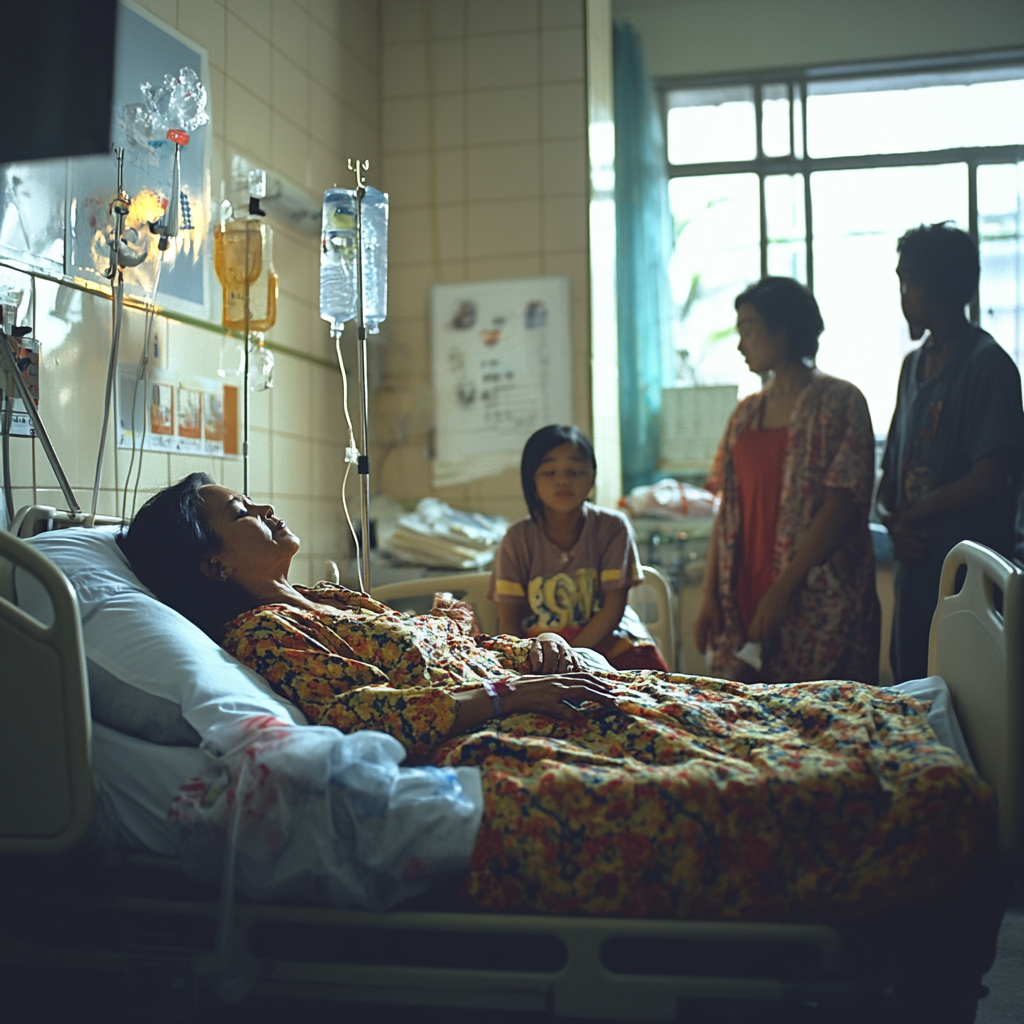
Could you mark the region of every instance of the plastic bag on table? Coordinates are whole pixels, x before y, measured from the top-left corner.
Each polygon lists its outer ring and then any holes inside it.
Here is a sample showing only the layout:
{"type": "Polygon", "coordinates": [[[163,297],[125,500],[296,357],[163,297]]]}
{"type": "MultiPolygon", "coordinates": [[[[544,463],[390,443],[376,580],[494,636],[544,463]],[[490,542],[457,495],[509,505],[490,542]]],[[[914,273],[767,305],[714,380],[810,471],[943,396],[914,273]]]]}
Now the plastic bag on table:
{"type": "Polygon", "coordinates": [[[179,830],[179,850],[187,875],[215,884],[224,876],[225,858],[233,858],[235,889],[250,899],[286,898],[376,910],[386,909],[467,870],[483,808],[478,768],[401,768],[406,751],[396,739],[375,731],[361,731],[346,735],[332,728],[286,726],[276,719],[258,717],[212,729],[202,747],[210,757],[208,770],[182,787],[169,813],[179,830]]]}
{"type": "Polygon", "coordinates": [[[712,517],[717,511],[719,499],[709,491],[667,477],[651,485],[640,486],[633,489],[630,494],[621,498],[619,504],[635,517],[712,517]]]}

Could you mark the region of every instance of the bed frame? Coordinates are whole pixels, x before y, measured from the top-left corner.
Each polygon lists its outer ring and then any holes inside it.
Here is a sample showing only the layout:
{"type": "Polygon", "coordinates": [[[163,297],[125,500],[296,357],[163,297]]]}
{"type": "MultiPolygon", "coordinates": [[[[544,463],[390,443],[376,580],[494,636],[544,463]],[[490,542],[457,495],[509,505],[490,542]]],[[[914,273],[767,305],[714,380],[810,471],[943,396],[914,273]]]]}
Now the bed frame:
{"type": "MultiPolygon", "coordinates": [[[[173,860],[129,854],[113,887],[105,880],[83,887],[76,859],[42,856],[75,849],[91,817],[88,698],[76,597],[62,574],[30,546],[0,530],[0,557],[37,575],[52,595],[58,618],[47,631],[11,604],[8,575],[0,574],[0,697],[3,701],[0,790],[0,854],[21,854],[24,871],[45,871],[48,885],[38,887],[24,914],[7,914],[0,928],[0,964],[9,967],[127,973],[161,964],[175,989],[205,985],[230,1002],[243,996],[330,999],[342,1002],[546,1012],[569,1018],[671,1020],[690,1006],[719,1002],[840,999],[856,990],[839,931],[826,925],[745,923],[510,915],[409,908],[385,913],[233,902],[185,881],[173,860]],[[27,679],[48,690],[56,715],[44,717],[17,696],[27,679]],[[60,769],[30,776],[5,753],[11,736],[19,755],[35,749],[36,766],[52,760],[60,769]],[[33,810],[45,801],[63,811],[44,820],[33,810]],[[53,881],[58,863],[70,880],[67,887],[53,881]]],[[[975,762],[997,793],[1002,854],[1019,867],[1024,840],[1024,707],[1021,655],[1024,572],[986,549],[965,541],[947,557],[931,638],[930,671],[945,676],[975,762]],[[953,583],[960,565],[968,565],[966,584],[957,594],[953,583]]],[[[24,534],[59,525],[63,514],[43,509],[21,519],[24,534]]]]}

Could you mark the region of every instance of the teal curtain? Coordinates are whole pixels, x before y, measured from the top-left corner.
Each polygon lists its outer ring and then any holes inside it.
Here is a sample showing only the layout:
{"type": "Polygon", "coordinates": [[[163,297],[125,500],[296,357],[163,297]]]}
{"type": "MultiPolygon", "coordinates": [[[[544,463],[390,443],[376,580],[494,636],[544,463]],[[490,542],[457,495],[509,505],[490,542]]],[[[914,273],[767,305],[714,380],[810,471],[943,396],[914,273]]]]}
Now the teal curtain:
{"type": "Polygon", "coordinates": [[[636,30],[627,22],[615,21],[613,37],[615,141],[615,178],[620,420],[624,490],[655,480],[659,451],[661,388],[670,382],[674,308],[668,276],[668,263],[674,241],[668,198],[664,133],[660,108],[651,80],[645,70],[641,41],[636,30]]]}

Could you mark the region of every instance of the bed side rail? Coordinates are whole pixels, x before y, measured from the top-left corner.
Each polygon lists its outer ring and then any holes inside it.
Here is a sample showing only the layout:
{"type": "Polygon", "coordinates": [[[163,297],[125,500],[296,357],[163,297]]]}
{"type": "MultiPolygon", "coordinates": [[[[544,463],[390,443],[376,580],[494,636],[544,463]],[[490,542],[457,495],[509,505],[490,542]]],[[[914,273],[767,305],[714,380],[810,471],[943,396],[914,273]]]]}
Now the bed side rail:
{"type": "Polygon", "coordinates": [[[71,849],[84,837],[91,823],[93,811],[93,780],[90,750],[90,713],[81,623],[74,589],[58,568],[26,542],[0,530],[0,561],[33,574],[47,590],[55,613],[53,625],[46,627],[17,607],[7,586],[0,596],[0,828],[0,853],[57,853],[71,849]]]}
{"type": "Polygon", "coordinates": [[[986,547],[968,540],[956,544],[944,561],[936,611],[931,624],[928,673],[941,675],[947,684],[970,751],[981,775],[995,789],[999,819],[1000,848],[1019,867],[1024,861],[1024,664],[1021,657],[1024,641],[1024,571],[986,547]],[[956,577],[962,566],[967,566],[962,589],[956,593],[956,577]]]}

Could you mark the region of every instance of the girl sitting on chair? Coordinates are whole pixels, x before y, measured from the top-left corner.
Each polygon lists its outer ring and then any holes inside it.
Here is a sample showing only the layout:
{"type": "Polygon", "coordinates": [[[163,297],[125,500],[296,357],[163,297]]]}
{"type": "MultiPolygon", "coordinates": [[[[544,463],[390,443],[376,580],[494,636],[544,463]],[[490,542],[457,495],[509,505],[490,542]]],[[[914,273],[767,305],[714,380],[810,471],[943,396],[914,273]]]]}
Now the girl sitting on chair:
{"type": "Polygon", "coordinates": [[[548,631],[559,635],[575,648],[590,648],[605,656],[614,669],[669,670],[666,662],[627,603],[628,591],[643,580],[633,531],[625,514],[593,505],[586,499],[594,485],[596,461],[591,441],[574,425],[549,425],[535,432],[526,442],[521,463],[522,488],[530,515],[509,528],[497,553],[488,595],[497,605],[500,633],[528,638],[548,631]]]}

